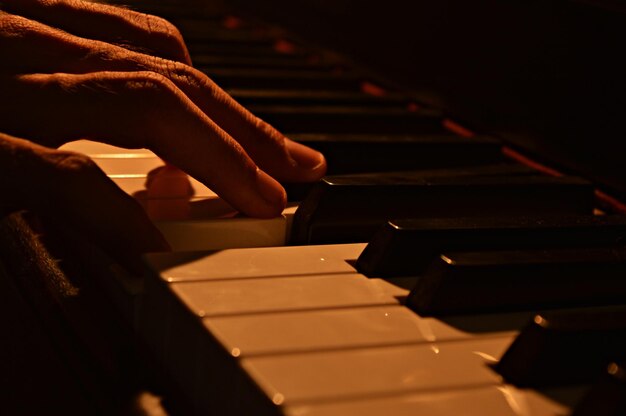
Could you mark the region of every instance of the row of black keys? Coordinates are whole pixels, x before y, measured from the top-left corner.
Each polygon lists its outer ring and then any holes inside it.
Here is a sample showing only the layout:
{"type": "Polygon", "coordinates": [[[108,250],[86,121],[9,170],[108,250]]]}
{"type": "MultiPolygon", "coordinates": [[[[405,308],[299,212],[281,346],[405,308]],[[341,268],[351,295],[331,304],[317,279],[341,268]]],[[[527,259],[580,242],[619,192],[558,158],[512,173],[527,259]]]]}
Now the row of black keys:
{"type": "MultiPolygon", "coordinates": [[[[626,218],[590,216],[593,205],[593,191],[589,183],[576,178],[543,176],[520,165],[502,163],[498,143],[478,137],[471,141],[455,136],[433,136],[441,126],[435,114],[414,114],[396,108],[383,110],[372,106],[373,100],[364,99],[360,109],[348,109],[337,106],[353,98],[347,93],[307,96],[299,93],[289,105],[302,105],[290,111],[283,107],[266,105],[273,99],[284,105],[289,95],[264,92],[265,104],[254,103],[252,94],[239,93],[257,113],[287,131],[305,131],[324,134],[295,135],[297,139],[326,153],[332,173],[343,176],[328,177],[307,192],[290,193],[303,198],[294,220],[292,242],[303,244],[368,240],[384,219],[391,217],[417,217],[421,219],[390,221],[377,232],[355,266],[365,275],[386,277],[415,276],[407,304],[423,315],[444,315],[520,309],[621,304],[626,294],[626,248],[622,248],[626,234],[626,218]],[[353,174],[368,171],[382,172],[405,169],[422,169],[408,173],[353,174]],[[310,107],[325,99],[334,100],[334,107],[310,107]],[[387,136],[358,135],[379,130],[387,136]],[[417,136],[393,136],[394,131],[417,136]]],[[[508,380],[519,385],[543,386],[587,382],[597,376],[603,366],[626,351],[626,309],[537,316],[498,364],[498,371],[508,380]],[[581,361],[580,351],[590,355],[581,361]]],[[[607,383],[624,383],[617,365],[612,363],[611,378],[577,410],[581,413],[598,410],[597,396],[608,395],[607,383]]],[[[309,73],[290,77],[307,83],[309,73]]],[[[242,77],[247,71],[232,71],[233,77],[242,77]]],[[[386,104],[393,108],[397,103],[395,97],[386,104]]],[[[227,70],[208,72],[224,76],[227,70]]],[[[616,400],[602,402],[616,407],[616,400]]]]}
{"type": "MultiPolygon", "coordinates": [[[[311,54],[302,52],[276,53],[272,37],[255,38],[250,29],[224,30],[217,19],[214,23],[178,16],[177,22],[189,42],[194,62],[248,108],[297,140],[322,151],[328,159],[330,176],[315,185],[287,184],[290,199],[301,201],[293,223],[292,244],[305,244],[371,241],[355,265],[359,271],[370,277],[400,278],[411,290],[406,304],[424,316],[613,305],[623,305],[626,293],[626,218],[615,216],[593,216],[594,190],[590,183],[575,177],[550,177],[503,159],[498,141],[482,137],[464,138],[446,132],[439,113],[408,108],[409,100],[396,93],[377,98],[359,91],[363,79],[339,65],[311,58],[311,54]],[[388,221],[392,218],[415,218],[388,221]]],[[[499,362],[497,370],[509,381],[522,386],[544,386],[591,382],[611,360],[626,360],[626,307],[612,306],[603,309],[539,314],[499,362]]],[[[620,414],[624,409],[624,367],[612,361],[605,379],[576,410],[576,414],[620,414]]]]}

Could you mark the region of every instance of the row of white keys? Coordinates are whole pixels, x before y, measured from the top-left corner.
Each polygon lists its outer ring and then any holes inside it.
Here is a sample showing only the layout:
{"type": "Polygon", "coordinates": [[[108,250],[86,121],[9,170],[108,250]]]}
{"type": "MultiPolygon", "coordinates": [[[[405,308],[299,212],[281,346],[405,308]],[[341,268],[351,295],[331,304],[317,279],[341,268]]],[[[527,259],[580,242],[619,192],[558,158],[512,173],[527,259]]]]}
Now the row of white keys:
{"type": "MultiPolygon", "coordinates": [[[[515,335],[515,330],[475,333],[437,319],[420,317],[400,304],[406,290],[380,279],[369,279],[355,272],[350,264],[364,248],[363,244],[347,245],[237,249],[203,254],[170,254],[149,256],[148,262],[154,273],[149,283],[138,329],[179,391],[188,396],[197,414],[280,414],[297,415],[468,414],[466,406],[476,406],[475,413],[486,415],[554,415],[563,413],[565,407],[538,394],[503,385],[501,379],[488,365],[500,357],[515,335]]],[[[515,328],[529,318],[522,313],[496,317],[468,317],[467,321],[487,319],[515,321],[515,328]]]]}
{"type": "MultiPolygon", "coordinates": [[[[405,416],[448,416],[453,415],[476,416],[561,416],[569,413],[568,407],[550,400],[544,395],[532,390],[521,390],[509,385],[483,386],[471,388],[423,393],[412,393],[383,397],[367,398],[363,399],[295,406],[287,408],[285,414],[291,416],[380,416],[384,415],[405,416]]],[[[578,394],[582,393],[562,390],[555,393],[578,394]]]]}
{"type": "Polygon", "coordinates": [[[197,180],[190,178],[190,184],[193,191],[193,197],[168,197],[151,198],[147,196],[146,181],[150,172],[165,165],[161,159],[148,149],[126,149],[86,140],[80,140],[63,145],[62,149],[82,153],[88,156],[126,193],[137,198],[151,216],[155,219],[155,223],[174,251],[207,250],[240,247],[259,247],[284,245],[288,236],[291,220],[296,207],[288,207],[281,217],[270,219],[256,219],[237,216],[231,219],[235,212],[211,190],[197,180]]]}

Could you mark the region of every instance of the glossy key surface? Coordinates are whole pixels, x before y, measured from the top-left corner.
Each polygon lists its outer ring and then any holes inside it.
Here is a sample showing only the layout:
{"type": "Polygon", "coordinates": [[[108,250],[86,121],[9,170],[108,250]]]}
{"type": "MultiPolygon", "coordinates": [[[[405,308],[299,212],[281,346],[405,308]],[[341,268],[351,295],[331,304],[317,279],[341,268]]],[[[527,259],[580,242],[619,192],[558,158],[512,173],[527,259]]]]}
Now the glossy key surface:
{"type": "Polygon", "coordinates": [[[327,134],[290,134],[291,139],[315,149],[323,153],[328,163],[327,175],[422,169],[422,170],[460,166],[474,166],[503,162],[499,141],[485,137],[465,138],[448,134],[431,135],[351,134],[327,134]]]}
{"type": "Polygon", "coordinates": [[[586,215],[584,216],[543,216],[468,218],[440,218],[397,220],[389,221],[375,234],[357,262],[357,268],[360,272],[370,276],[408,276],[422,273],[434,258],[444,251],[489,249],[560,248],[583,246],[588,247],[618,244],[626,240],[626,216],[600,216],[586,215]]]}
{"type": "Polygon", "coordinates": [[[531,386],[535,387],[593,382],[604,372],[609,364],[626,359],[626,308],[620,307],[587,310],[578,310],[571,312],[560,312],[537,314],[523,330],[503,356],[495,369],[509,382],[521,386],[531,386]]]}
{"type": "Polygon", "coordinates": [[[153,274],[148,283],[139,333],[147,339],[159,361],[174,380],[193,396],[193,404],[200,414],[208,411],[224,414],[297,415],[384,414],[392,409],[400,414],[430,411],[434,414],[455,408],[454,403],[481,401],[482,409],[491,409],[499,414],[517,414],[520,405],[535,415],[555,415],[572,406],[582,395],[576,391],[563,393],[568,401],[505,385],[492,367],[510,344],[517,329],[533,315],[526,313],[498,314],[433,318],[421,316],[401,304],[408,291],[391,280],[369,279],[355,272],[351,266],[362,250],[363,244],[225,250],[205,253],[179,253],[152,255],[148,259],[153,274]]]}
{"type": "Polygon", "coordinates": [[[409,305],[423,315],[442,315],[460,313],[475,313],[481,311],[500,311],[520,309],[535,310],[543,308],[590,306],[621,303],[626,295],[626,256],[624,248],[591,248],[582,249],[516,250],[460,252],[442,253],[421,276],[415,279],[415,286],[408,300],[409,305]]]}
{"type": "Polygon", "coordinates": [[[291,241],[297,244],[366,241],[387,221],[394,218],[436,218],[462,216],[480,217],[497,216],[516,216],[537,214],[556,215],[592,214],[593,191],[589,182],[573,177],[553,177],[518,174],[506,175],[506,166],[498,176],[498,170],[483,172],[476,175],[461,173],[455,170],[443,171],[439,176],[421,172],[401,173],[384,173],[377,175],[353,175],[325,177],[300,204],[294,218],[291,241]]]}

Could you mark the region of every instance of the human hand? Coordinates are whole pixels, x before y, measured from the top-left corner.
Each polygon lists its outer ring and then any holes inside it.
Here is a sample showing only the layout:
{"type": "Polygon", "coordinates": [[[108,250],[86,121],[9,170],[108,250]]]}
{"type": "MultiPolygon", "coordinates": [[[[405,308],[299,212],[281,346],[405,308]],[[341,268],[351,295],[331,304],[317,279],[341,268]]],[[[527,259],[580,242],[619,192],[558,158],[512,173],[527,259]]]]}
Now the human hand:
{"type": "Polygon", "coordinates": [[[138,203],[120,189],[86,156],[76,153],[52,149],[21,139],[0,133],[0,215],[22,209],[28,209],[41,214],[77,231],[98,244],[123,264],[137,270],[137,256],[144,252],[169,250],[169,246],[138,203]]]}
{"type": "MultiPolygon", "coordinates": [[[[238,104],[205,75],[189,66],[190,60],[182,38],[174,27],[162,19],[115,7],[74,0],[3,0],[0,13],[0,54],[4,67],[0,76],[0,90],[4,92],[0,107],[0,129],[12,135],[26,138],[44,147],[3,136],[3,151],[10,155],[18,142],[20,150],[51,162],[47,175],[65,177],[64,164],[79,165],[78,171],[87,170],[84,186],[107,179],[86,158],[50,149],[77,138],[88,138],[127,148],[146,147],[203,182],[238,210],[251,216],[270,217],[280,214],[285,202],[285,192],[277,181],[312,181],[325,173],[325,162],[321,154],[287,139],[269,125],[255,117],[238,104]],[[122,39],[123,46],[114,45],[122,39]]],[[[123,228],[129,225],[124,217],[140,216],[120,192],[93,193],[96,202],[72,222],[83,222],[83,228],[92,229],[96,239],[107,240],[106,235],[118,235],[135,239],[123,228]],[[113,208],[119,215],[107,216],[104,229],[92,226],[90,211],[97,207],[113,208]]],[[[71,212],[76,199],[85,197],[77,191],[67,193],[67,200],[58,197],[58,215],[71,212]]],[[[15,166],[14,175],[30,175],[32,181],[50,178],[33,178],[26,166],[15,166]]],[[[145,242],[137,242],[137,252],[154,248],[145,242]]],[[[149,225],[146,219],[137,222],[144,225],[149,225]]]]}

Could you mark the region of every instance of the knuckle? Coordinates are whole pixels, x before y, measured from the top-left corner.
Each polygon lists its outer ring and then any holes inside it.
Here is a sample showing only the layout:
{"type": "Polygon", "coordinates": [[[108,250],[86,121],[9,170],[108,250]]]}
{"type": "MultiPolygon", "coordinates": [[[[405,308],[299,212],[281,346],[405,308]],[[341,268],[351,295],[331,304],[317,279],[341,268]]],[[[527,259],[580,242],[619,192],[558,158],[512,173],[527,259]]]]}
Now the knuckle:
{"type": "Polygon", "coordinates": [[[147,14],[141,15],[143,20],[140,25],[144,27],[147,31],[150,37],[156,41],[160,46],[161,52],[166,58],[178,60],[182,60],[186,59],[186,49],[183,37],[178,28],[168,21],[160,17],[147,14]]]}
{"type": "Polygon", "coordinates": [[[40,97],[47,100],[47,102],[51,102],[56,94],[74,94],[76,95],[81,92],[81,87],[87,87],[88,83],[80,77],[75,77],[70,74],[60,73],[54,73],[50,74],[39,74],[21,75],[17,77],[18,81],[32,86],[38,88],[40,97]]]}
{"type": "Polygon", "coordinates": [[[176,26],[164,19],[156,16],[151,15],[147,15],[150,22],[150,26],[154,35],[158,36],[174,45],[182,47],[184,45],[184,41],[182,35],[176,26]]]}
{"type": "Polygon", "coordinates": [[[125,88],[126,88],[142,96],[148,96],[152,97],[156,95],[162,96],[164,93],[168,95],[174,92],[176,88],[172,81],[165,76],[157,72],[151,71],[142,71],[136,73],[129,77],[125,84],[125,88]]]}
{"type": "Polygon", "coordinates": [[[30,2],[44,7],[51,7],[56,6],[63,3],[59,0],[36,0],[30,2]]]}
{"type": "Polygon", "coordinates": [[[29,30],[28,20],[18,16],[4,12],[0,12],[0,37],[5,38],[20,37],[25,35],[29,30]]]}
{"type": "Polygon", "coordinates": [[[178,61],[163,60],[162,67],[163,72],[167,78],[176,83],[184,84],[189,87],[202,88],[205,83],[203,75],[193,68],[178,61]]]}

